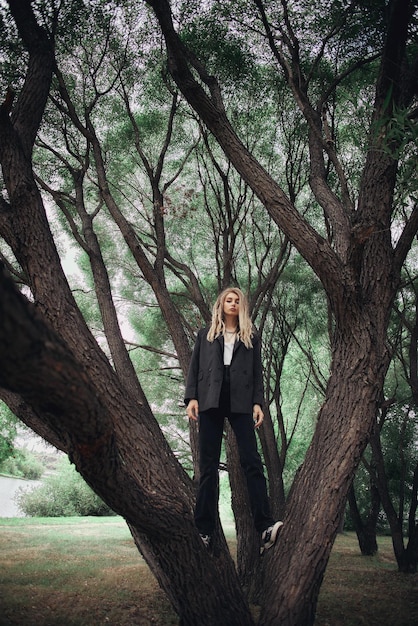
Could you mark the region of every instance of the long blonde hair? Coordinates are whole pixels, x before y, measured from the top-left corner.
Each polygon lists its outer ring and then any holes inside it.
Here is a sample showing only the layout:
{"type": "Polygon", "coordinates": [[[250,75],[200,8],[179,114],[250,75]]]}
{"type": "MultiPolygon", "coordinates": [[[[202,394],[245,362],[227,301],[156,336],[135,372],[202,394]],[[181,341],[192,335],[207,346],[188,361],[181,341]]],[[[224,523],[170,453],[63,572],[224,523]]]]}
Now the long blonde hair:
{"type": "Polygon", "coordinates": [[[247,348],[252,348],[253,327],[249,313],[249,307],[247,298],[239,288],[232,287],[224,290],[219,294],[212,310],[212,319],[207,338],[209,342],[213,342],[217,337],[225,332],[225,325],[223,311],[224,303],[226,298],[229,293],[233,293],[239,297],[239,307],[238,330],[237,335],[247,348]]]}

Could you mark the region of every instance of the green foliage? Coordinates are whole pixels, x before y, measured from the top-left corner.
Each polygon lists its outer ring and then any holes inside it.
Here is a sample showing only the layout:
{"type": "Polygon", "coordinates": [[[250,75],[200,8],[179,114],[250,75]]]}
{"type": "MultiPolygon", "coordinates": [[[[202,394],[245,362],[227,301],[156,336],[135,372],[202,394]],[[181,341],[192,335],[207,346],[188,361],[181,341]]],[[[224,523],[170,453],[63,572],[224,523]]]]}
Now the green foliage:
{"type": "Polygon", "coordinates": [[[385,468],[389,486],[394,500],[398,504],[406,496],[409,502],[412,492],[414,472],[418,462],[418,452],[416,444],[418,437],[418,421],[415,411],[406,406],[394,405],[391,409],[386,419],[382,433],[382,446],[385,462],[385,468]]]}
{"type": "Polygon", "coordinates": [[[74,466],[69,463],[68,458],[64,456],[58,467],[58,472],[46,477],[41,486],[30,491],[21,491],[17,499],[18,505],[26,515],[36,517],[52,517],[91,516],[102,516],[115,515],[112,511],[91,489],[77,472],[74,466]]]}
{"type": "Polygon", "coordinates": [[[45,468],[41,461],[33,454],[25,450],[13,449],[12,454],[7,457],[0,465],[0,472],[13,476],[23,478],[30,480],[38,480],[43,475],[45,468]]]}
{"type": "Polygon", "coordinates": [[[238,36],[237,31],[233,32],[220,22],[218,15],[203,12],[201,6],[194,19],[182,33],[183,42],[195,52],[200,58],[204,58],[207,66],[211,72],[221,77],[224,85],[242,81],[243,77],[248,77],[253,69],[253,61],[246,41],[238,36]]]}
{"type": "Polygon", "coordinates": [[[9,409],[3,402],[0,402],[0,471],[4,471],[2,468],[4,462],[11,456],[12,456],[15,450],[14,443],[17,433],[17,419],[9,409]]]}
{"type": "Polygon", "coordinates": [[[221,519],[223,524],[233,524],[233,515],[231,505],[231,492],[228,474],[227,472],[220,472],[219,481],[219,488],[220,492],[219,499],[219,510],[221,519]]]}
{"type": "Polygon", "coordinates": [[[25,450],[18,449],[14,446],[17,435],[17,429],[19,422],[17,418],[3,402],[0,402],[0,472],[6,474],[31,480],[35,480],[40,478],[44,471],[44,466],[34,454],[25,450]]]}

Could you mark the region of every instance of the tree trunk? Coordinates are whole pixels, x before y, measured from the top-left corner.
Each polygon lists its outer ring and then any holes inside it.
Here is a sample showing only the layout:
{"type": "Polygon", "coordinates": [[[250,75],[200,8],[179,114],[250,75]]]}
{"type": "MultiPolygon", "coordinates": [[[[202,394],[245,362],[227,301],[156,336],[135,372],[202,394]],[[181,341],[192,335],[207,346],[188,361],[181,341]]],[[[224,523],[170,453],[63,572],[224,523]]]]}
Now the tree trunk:
{"type": "MultiPolygon", "coordinates": [[[[368,439],[376,411],[376,407],[387,364],[383,358],[384,350],[379,351],[369,333],[352,333],[351,342],[340,336],[334,350],[331,376],[328,384],[326,400],[320,412],[315,433],[304,463],[297,476],[288,499],[286,513],[277,551],[280,556],[277,560],[270,559],[267,575],[270,582],[278,590],[273,602],[266,603],[260,622],[266,625],[281,624],[285,625],[310,624],[314,622],[317,596],[335,537],[338,530],[345,500],[359,460],[368,439]],[[359,393],[359,380],[363,381],[359,393]],[[310,599],[302,603],[301,598],[310,599]]],[[[370,322],[362,326],[370,328],[370,322]]]]}
{"type": "Polygon", "coordinates": [[[283,479],[283,471],[273,425],[268,407],[264,407],[265,417],[263,426],[259,431],[259,435],[265,463],[266,470],[268,474],[269,495],[271,506],[271,512],[274,519],[279,520],[283,519],[286,504],[285,491],[283,479]]]}
{"type": "Polygon", "coordinates": [[[408,524],[409,539],[407,547],[407,553],[408,573],[416,573],[418,569],[418,524],[416,521],[416,516],[418,505],[418,462],[415,467],[413,478],[411,503],[410,508],[408,524]]]}
{"type": "Polygon", "coordinates": [[[247,598],[254,602],[256,583],[256,573],[258,569],[260,560],[259,558],[260,540],[259,534],[255,531],[244,471],[242,469],[240,464],[238,447],[231,427],[227,421],[226,434],[226,447],[228,467],[228,473],[231,490],[232,502],[232,508],[235,520],[237,540],[237,570],[241,585],[247,598]]]}
{"type": "Polygon", "coordinates": [[[377,519],[380,508],[380,499],[377,491],[375,487],[371,484],[371,502],[370,511],[366,521],[364,522],[358,509],[353,482],[348,493],[348,500],[351,516],[357,536],[361,553],[365,556],[373,556],[378,552],[378,548],[376,530],[377,519]]]}
{"type": "MultiPolygon", "coordinates": [[[[392,544],[399,571],[406,573],[415,573],[417,570],[418,554],[417,549],[418,525],[414,522],[409,525],[409,540],[408,545],[405,549],[404,541],[403,522],[402,516],[398,515],[391,499],[389,491],[379,433],[376,428],[370,439],[370,443],[373,453],[376,469],[376,482],[383,507],[391,530],[392,544]]],[[[412,499],[411,505],[413,513],[412,513],[415,518],[416,504],[412,499]]],[[[417,489],[417,472],[415,472],[414,479],[414,488],[417,489]]]]}
{"type": "MultiPolygon", "coordinates": [[[[110,506],[126,518],[138,545],[184,623],[212,626],[219,623],[242,626],[253,623],[230,558],[223,548],[217,555],[205,552],[193,524],[191,484],[169,449],[148,407],[137,403],[125,389],[91,335],[73,299],[61,267],[30,166],[31,152],[49,89],[54,61],[51,44],[45,32],[36,25],[29,0],[9,0],[19,31],[30,53],[28,75],[11,118],[9,105],[0,109],[0,156],[9,202],[1,201],[0,229],[27,275],[39,314],[5,282],[0,298],[0,385],[21,397],[54,433],[87,481],[110,506]]],[[[388,94],[391,105],[405,104],[397,98],[409,3],[392,1],[389,9],[396,8],[401,19],[389,21],[390,38],[384,52],[373,123],[379,129],[378,138],[371,137],[356,212],[348,217],[341,215],[349,203],[339,204],[334,191],[321,196],[327,181],[313,181],[319,204],[324,207],[329,197],[328,217],[340,231],[336,233],[336,249],[303,219],[284,192],[241,143],[227,120],[216,81],[195,63],[193,70],[205,84],[197,83],[188,65],[191,60],[173,29],[168,2],[156,0],[152,3],[166,36],[170,68],[183,93],[209,127],[240,174],[248,182],[275,221],[320,277],[328,296],[335,320],[331,376],[313,440],[294,484],[279,541],[264,557],[269,588],[275,590],[261,611],[262,624],[296,626],[313,623],[320,585],[338,527],[347,493],[372,426],[388,362],[384,337],[402,263],[418,226],[418,209],[414,209],[394,251],[390,236],[393,191],[396,178],[395,144],[386,140],[389,129],[388,94]]],[[[315,114],[310,131],[311,159],[323,159],[323,146],[315,114]]],[[[312,164],[311,175],[321,174],[321,162],[312,164]]],[[[169,319],[171,314],[162,298],[159,302],[169,319]]],[[[146,267],[152,285],[153,267],[146,267]]]]}
{"type": "Polygon", "coordinates": [[[115,306],[112,295],[111,285],[97,236],[94,230],[93,218],[86,209],[84,200],[83,185],[84,173],[79,172],[73,175],[76,193],[76,209],[81,219],[83,239],[82,245],[89,258],[93,277],[96,296],[102,320],[103,327],[115,370],[120,380],[130,394],[141,404],[146,405],[147,400],[136,375],[134,367],[123,339],[115,306]]]}

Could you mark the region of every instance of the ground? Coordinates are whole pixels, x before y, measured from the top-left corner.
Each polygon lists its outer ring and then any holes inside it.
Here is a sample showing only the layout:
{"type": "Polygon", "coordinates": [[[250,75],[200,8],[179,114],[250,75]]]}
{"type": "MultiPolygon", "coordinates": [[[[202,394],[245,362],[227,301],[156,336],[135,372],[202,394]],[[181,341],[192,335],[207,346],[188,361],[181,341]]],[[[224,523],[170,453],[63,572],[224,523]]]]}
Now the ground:
{"type": "MultiPolygon", "coordinates": [[[[177,618],[145,563],[137,552],[125,523],[119,518],[35,518],[31,519],[0,519],[0,575],[1,597],[0,626],[101,626],[108,623],[114,626],[169,626],[178,624],[177,618]]],[[[321,590],[315,626],[415,626],[418,622],[418,575],[404,575],[397,572],[389,537],[379,539],[379,555],[365,558],[360,555],[355,535],[346,534],[338,536],[321,590]]],[[[232,529],[226,529],[232,552],[235,547],[232,529]]]]}

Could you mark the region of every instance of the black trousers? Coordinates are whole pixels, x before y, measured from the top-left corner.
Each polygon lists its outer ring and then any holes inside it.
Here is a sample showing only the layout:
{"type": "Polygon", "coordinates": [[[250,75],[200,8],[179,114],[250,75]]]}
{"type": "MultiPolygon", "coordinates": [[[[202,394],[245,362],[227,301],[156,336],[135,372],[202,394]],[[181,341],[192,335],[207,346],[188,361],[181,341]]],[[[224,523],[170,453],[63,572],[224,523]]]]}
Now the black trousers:
{"type": "Polygon", "coordinates": [[[237,441],[241,465],[245,474],[252,513],[256,530],[260,533],[274,523],[271,516],[263,467],[258,451],[252,414],[231,413],[230,404],[229,369],[226,365],[219,407],[200,413],[199,420],[200,479],[195,510],[195,523],[199,533],[211,535],[214,531],[218,509],[219,489],[219,476],[218,472],[225,417],[229,420],[237,441]]]}

